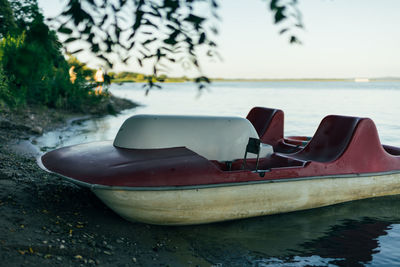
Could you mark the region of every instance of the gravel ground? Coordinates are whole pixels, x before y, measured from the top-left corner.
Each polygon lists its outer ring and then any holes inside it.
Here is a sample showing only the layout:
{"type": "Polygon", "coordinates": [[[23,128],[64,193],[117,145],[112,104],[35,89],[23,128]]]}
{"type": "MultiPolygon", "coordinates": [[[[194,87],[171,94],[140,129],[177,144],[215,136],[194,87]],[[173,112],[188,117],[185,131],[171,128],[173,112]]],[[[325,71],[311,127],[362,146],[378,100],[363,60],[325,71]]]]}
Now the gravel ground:
{"type": "MultiPolygon", "coordinates": [[[[0,260],[8,266],[39,266],[48,265],[73,266],[88,265],[111,266],[210,266],[214,264],[202,257],[190,240],[186,239],[181,230],[186,233],[189,228],[181,228],[154,226],[126,221],[114,213],[99,201],[90,190],[76,186],[42,170],[37,166],[36,161],[30,154],[22,151],[15,152],[12,148],[16,140],[28,139],[31,135],[39,135],[46,131],[64,125],[67,119],[83,115],[31,107],[21,112],[1,111],[0,116],[0,260]]],[[[113,111],[134,106],[121,100],[112,97],[113,111]]],[[[108,103],[104,109],[111,111],[108,103]]]]}

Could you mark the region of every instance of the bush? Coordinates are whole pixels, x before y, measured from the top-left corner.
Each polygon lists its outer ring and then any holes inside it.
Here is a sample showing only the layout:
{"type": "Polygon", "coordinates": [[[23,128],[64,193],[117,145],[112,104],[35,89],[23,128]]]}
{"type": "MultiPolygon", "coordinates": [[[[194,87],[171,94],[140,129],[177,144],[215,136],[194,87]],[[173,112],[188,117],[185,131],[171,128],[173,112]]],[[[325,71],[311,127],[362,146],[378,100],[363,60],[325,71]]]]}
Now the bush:
{"type": "Polygon", "coordinates": [[[9,86],[8,79],[3,70],[2,66],[0,64],[0,109],[3,109],[6,103],[7,105],[11,100],[11,96],[9,90],[9,86]]]}
{"type": "Polygon", "coordinates": [[[84,111],[88,105],[95,105],[101,96],[96,96],[89,94],[92,86],[88,84],[82,75],[79,75],[77,80],[73,85],[69,79],[69,75],[68,71],[70,67],[61,52],[61,45],[58,41],[54,32],[50,31],[42,21],[38,20],[33,22],[30,28],[26,32],[19,36],[15,37],[7,36],[0,41],[0,62],[4,70],[6,76],[10,77],[8,84],[7,94],[3,92],[0,97],[11,106],[42,105],[53,108],[57,108],[68,109],[76,111],[84,111]]]}
{"type": "Polygon", "coordinates": [[[68,63],[61,52],[62,45],[58,40],[55,32],[50,30],[44,22],[44,18],[40,13],[36,2],[22,1],[28,5],[19,5],[17,0],[13,4],[17,9],[13,12],[19,14],[24,14],[22,7],[31,7],[32,11],[27,21],[23,20],[26,16],[20,16],[22,22],[18,23],[19,27],[19,31],[10,33],[0,39],[0,59],[1,75],[0,102],[6,103],[12,107],[22,107],[26,105],[42,105],[53,108],[69,109],[76,111],[84,111],[99,102],[103,96],[96,96],[90,93],[92,87],[85,79],[86,74],[91,76],[93,71],[82,65],[76,82],[72,85],[69,75],[69,70],[70,66],[78,63],[77,59],[72,65],[68,63]]]}
{"type": "Polygon", "coordinates": [[[11,106],[16,106],[23,105],[25,102],[26,94],[25,87],[22,86],[18,88],[14,87],[15,81],[15,77],[19,75],[20,69],[16,65],[18,60],[9,60],[12,59],[16,59],[21,58],[19,50],[24,42],[25,35],[21,35],[17,37],[13,37],[9,35],[0,41],[0,63],[3,75],[7,80],[7,89],[0,95],[1,99],[11,106]],[[15,69],[18,73],[7,71],[10,69],[15,69]]]}

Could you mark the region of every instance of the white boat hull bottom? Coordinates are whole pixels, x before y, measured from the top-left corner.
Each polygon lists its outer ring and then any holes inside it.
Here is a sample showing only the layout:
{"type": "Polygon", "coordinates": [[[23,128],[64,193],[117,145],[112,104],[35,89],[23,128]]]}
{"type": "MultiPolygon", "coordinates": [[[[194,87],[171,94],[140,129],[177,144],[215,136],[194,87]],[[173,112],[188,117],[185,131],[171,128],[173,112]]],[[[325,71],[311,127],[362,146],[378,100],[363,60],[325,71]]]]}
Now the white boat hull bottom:
{"type": "Polygon", "coordinates": [[[118,214],[130,221],[137,221],[151,224],[166,225],[181,225],[200,224],[274,214],[316,208],[349,201],[374,197],[400,194],[400,173],[385,174],[385,175],[331,178],[314,178],[291,181],[245,184],[228,186],[207,187],[192,189],[144,190],[119,190],[107,188],[93,187],[93,191],[104,203],[118,214]]]}

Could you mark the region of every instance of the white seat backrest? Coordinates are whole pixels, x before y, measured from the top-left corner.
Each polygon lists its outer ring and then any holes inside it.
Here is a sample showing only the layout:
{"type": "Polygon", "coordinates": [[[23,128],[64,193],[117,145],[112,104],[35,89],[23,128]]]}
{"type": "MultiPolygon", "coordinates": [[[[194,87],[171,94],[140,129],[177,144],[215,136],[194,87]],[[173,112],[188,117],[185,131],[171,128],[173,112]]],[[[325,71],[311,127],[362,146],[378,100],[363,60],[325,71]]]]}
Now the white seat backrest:
{"type": "Polygon", "coordinates": [[[221,117],[199,116],[148,115],[135,115],[126,120],[120,128],[114,141],[114,146],[122,148],[143,149],[149,149],[179,147],[185,147],[210,160],[229,161],[236,159],[243,158],[247,143],[250,137],[259,138],[257,133],[252,124],[246,119],[238,117],[221,117]]]}

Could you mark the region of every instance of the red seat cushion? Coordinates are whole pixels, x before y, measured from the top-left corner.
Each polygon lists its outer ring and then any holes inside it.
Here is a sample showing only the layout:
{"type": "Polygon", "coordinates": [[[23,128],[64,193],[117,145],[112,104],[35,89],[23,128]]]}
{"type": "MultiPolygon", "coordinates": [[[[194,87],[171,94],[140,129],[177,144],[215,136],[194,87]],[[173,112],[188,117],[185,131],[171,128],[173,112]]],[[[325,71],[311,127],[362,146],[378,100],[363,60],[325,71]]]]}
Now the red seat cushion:
{"type": "Polygon", "coordinates": [[[340,157],[347,148],[356,129],[358,124],[363,118],[345,116],[331,115],[324,118],[321,122],[314,136],[304,149],[290,156],[304,160],[308,160],[320,162],[328,162],[333,161],[340,157]]]}
{"type": "Polygon", "coordinates": [[[283,139],[284,123],[284,114],[282,110],[277,109],[273,109],[261,107],[255,107],[251,109],[246,118],[250,121],[256,130],[262,142],[274,146],[283,139]]]}

